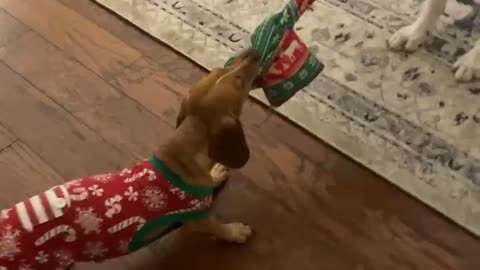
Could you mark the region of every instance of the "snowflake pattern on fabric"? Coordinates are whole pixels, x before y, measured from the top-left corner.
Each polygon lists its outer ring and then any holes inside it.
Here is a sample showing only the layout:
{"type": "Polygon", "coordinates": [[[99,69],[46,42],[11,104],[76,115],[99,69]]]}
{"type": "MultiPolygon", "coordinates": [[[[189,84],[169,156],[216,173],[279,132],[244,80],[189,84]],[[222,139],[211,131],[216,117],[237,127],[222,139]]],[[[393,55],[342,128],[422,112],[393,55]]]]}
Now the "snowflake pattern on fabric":
{"type": "Polygon", "coordinates": [[[21,252],[19,240],[20,235],[20,231],[17,229],[11,227],[13,226],[7,225],[0,234],[0,259],[4,258],[8,259],[12,259],[18,254],[21,252]]]}
{"type": "MultiPolygon", "coordinates": [[[[37,216],[32,207],[22,211],[24,221],[20,221],[17,207],[1,211],[0,238],[0,270],[18,270],[22,265],[26,270],[30,267],[35,270],[64,270],[75,262],[101,261],[128,254],[133,237],[145,224],[168,214],[177,212],[184,213],[203,205],[209,205],[211,199],[197,197],[180,189],[158,172],[148,160],[129,169],[114,173],[82,178],[61,186],[57,186],[37,196],[41,199],[36,208],[42,207],[50,211],[45,211],[42,223],[36,222],[37,216]],[[23,222],[33,223],[31,231],[27,231],[21,224],[23,222]],[[126,179],[136,179],[128,184],[126,179]]],[[[31,200],[22,202],[29,205],[31,200]]]]}
{"type": "Polygon", "coordinates": [[[94,196],[101,197],[103,194],[103,189],[101,188],[99,188],[99,186],[95,184],[88,188],[88,190],[90,190],[92,195],[94,196]]]}
{"type": "Polygon", "coordinates": [[[85,209],[80,209],[82,208],[77,209],[78,214],[77,218],[74,222],[80,225],[84,232],[84,234],[94,233],[98,234],[100,233],[100,229],[103,219],[99,217],[98,216],[94,211],[94,209],[90,207],[91,208],[85,209]]]}
{"type": "Polygon", "coordinates": [[[125,192],[124,191],[124,196],[126,196],[128,200],[129,201],[133,201],[133,202],[137,201],[139,194],[138,192],[134,190],[132,186],[129,186],[125,192]]]}
{"type": "Polygon", "coordinates": [[[143,203],[148,209],[153,210],[159,210],[165,207],[166,203],[167,203],[165,200],[167,197],[163,191],[159,188],[158,187],[154,187],[148,186],[143,192],[142,197],[142,201],[143,203]]]}
{"type": "Polygon", "coordinates": [[[95,241],[97,242],[87,242],[85,248],[84,254],[88,256],[93,259],[103,258],[108,251],[108,249],[104,247],[104,246],[103,242],[99,241],[95,241]]]}
{"type": "Polygon", "coordinates": [[[56,260],[61,268],[58,269],[65,269],[70,266],[74,263],[73,256],[72,252],[65,250],[58,250],[53,253],[56,260]]]}
{"type": "Polygon", "coordinates": [[[0,222],[9,218],[9,214],[11,210],[12,209],[4,209],[6,210],[1,210],[0,213],[0,222]]]}
{"type": "Polygon", "coordinates": [[[49,259],[49,255],[44,251],[42,250],[40,251],[39,251],[36,257],[35,258],[35,259],[38,263],[43,264],[47,263],[49,259]]]}

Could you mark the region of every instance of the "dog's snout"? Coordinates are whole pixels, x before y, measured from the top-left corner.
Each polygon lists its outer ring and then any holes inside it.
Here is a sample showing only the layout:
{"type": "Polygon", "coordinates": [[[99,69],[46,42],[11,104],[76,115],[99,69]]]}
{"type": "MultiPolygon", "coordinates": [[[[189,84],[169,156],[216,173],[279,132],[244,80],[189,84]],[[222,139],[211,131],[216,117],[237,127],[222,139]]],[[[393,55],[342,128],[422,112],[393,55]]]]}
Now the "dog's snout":
{"type": "Polygon", "coordinates": [[[254,61],[256,61],[260,60],[260,55],[256,49],[250,49],[247,56],[248,58],[254,61]]]}

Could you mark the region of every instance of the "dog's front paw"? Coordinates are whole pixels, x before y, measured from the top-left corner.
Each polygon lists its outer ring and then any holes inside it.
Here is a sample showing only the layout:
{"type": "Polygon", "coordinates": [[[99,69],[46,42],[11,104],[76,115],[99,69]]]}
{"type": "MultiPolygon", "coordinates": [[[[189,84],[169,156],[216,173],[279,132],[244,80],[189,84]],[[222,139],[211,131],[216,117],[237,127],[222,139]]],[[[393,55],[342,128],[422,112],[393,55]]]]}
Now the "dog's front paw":
{"type": "Polygon", "coordinates": [[[219,163],[218,163],[214,165],[210,172],[210,174],[215,184],[218,185],[225,181],[228,178],[229,174],[229,169],[225,166],[219,163]]]}
{"type": "Polygon", "coordinates": [[[234,243],[245,243],[250,236],[252,235],[252,231],[250,227],[241,223],[239,223],[235,222],[235,223],[224,224],[223,227],[224,225],[225,232],[224,230],[223,240],[234,243]]]}
{"type": "Polygon", "coordinates": [[[427,31],[423,30],[417,26],[413,24],[413,25],[406,26],[400,29],[393,34],[387,42],[390,48],[396,50],[401,50],[412,51],[418,48],[419,45],[424,42],[427,35],[427,31]]]}
{"type": "Polygon", "coordinates": [[[460,57],[456,61],[453,66],[455,71],[455,79],[460,82],[468,82],[476,79],[480,79],[480,47],[474,47],[468,52],[464,55],[460,57]]]}

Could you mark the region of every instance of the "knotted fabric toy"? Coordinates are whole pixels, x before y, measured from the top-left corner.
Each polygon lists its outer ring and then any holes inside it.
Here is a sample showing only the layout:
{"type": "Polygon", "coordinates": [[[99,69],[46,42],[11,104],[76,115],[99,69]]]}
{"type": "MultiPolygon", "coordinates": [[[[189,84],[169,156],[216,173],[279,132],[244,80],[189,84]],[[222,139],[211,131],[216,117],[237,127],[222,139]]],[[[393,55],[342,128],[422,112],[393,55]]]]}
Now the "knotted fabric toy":
{"type": "MultiPolygon", "coordinates": [[[[314,0],[290,0],[286,7],[281,11],[271,16],[261,23],[255,30],[251,38],[252,47],[256,49],[260,55],[260,72],[256,82],[259,87],[263,88],[265,94],[270,104],[275,107],[280,106],[288,100],[297,92],[308,85],[323,70],[324,66],[314,55],[310,53],[307,47],[300,39],[293,29],[294,25],[314,0]]],[[[236,56],[226,62],[227,67],[238,56],[236,56]]]]}

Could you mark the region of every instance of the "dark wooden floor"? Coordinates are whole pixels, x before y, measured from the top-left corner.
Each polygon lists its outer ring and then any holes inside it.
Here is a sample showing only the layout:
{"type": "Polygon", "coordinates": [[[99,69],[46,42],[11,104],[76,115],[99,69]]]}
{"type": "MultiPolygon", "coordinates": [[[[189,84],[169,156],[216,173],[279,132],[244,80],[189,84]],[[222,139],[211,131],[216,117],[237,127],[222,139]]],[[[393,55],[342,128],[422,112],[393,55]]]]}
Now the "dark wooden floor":
{"type": "MultiPolygon", "coordinates": [[[[180,98],[204,72],[169,49],[155,42],[89,1],[85,0],[0,0],[0,208],[68,179],[121,168],[146,155],[161,141],[171,134],[180,98]]],[[[225,219],[243,221],[255,227],[256,236],[245,246],[225,245],[199,236],[179,235],[166,248],[156,247],[158,257],[148,250],[122,264],[129,269],[263,269],[390,270],[476,270],[480,269],[480,241],[367,170],[275,115],[271,115],[258,104],[250,101],[244,118],[253,155],[247,166],[235,173],[218,200],[215,211],[225,219]]]]}

